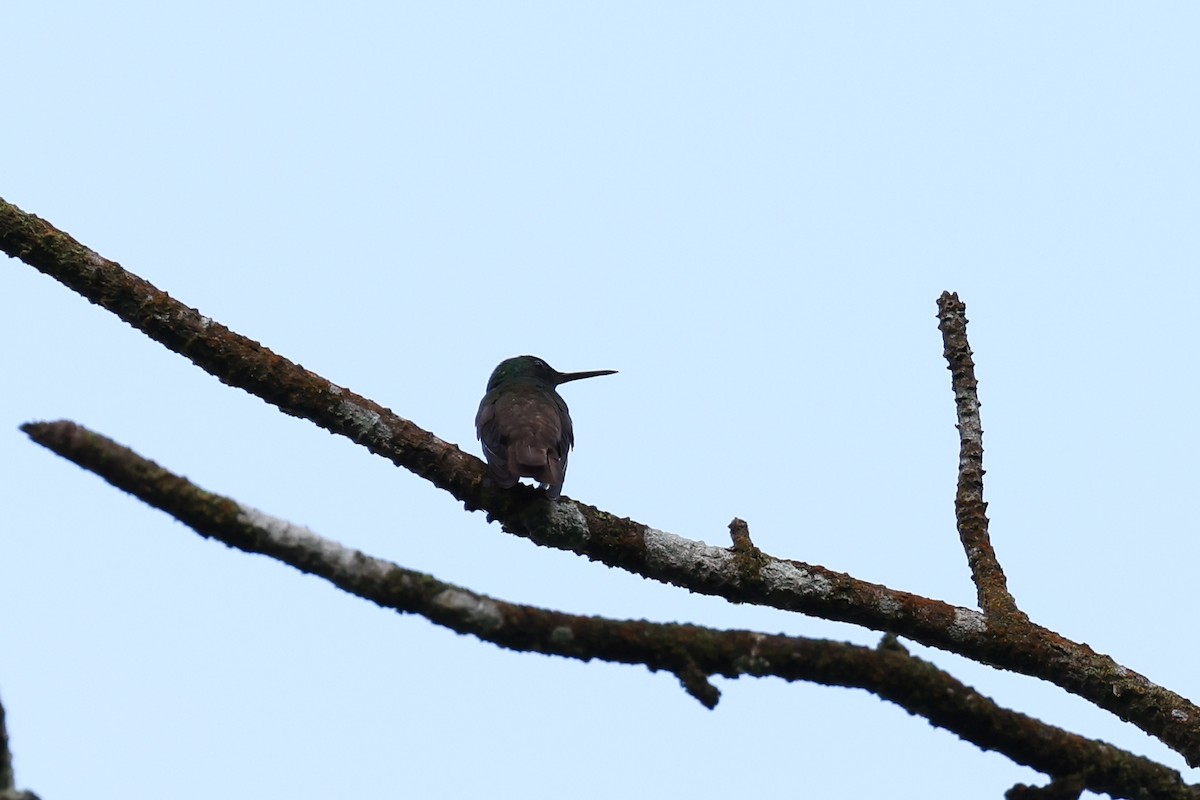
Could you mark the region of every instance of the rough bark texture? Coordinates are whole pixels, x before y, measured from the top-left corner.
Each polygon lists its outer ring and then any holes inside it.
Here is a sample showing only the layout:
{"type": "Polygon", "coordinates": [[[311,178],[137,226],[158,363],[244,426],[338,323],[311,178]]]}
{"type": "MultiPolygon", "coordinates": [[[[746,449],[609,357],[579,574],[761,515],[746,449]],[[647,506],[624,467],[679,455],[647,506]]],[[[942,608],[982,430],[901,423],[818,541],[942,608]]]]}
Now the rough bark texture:
{"type": "Polygon", "coordinates": [[[1005,576],[996,556],[990,539],[986,511],[987,505],[983,499],[983,432],[979,410],[978,387],[971,350],[967,338],[966,308],[956,295],[946,291],[939,299],[939,327],[943,333],[944,353],[951,374],[956,406],[960,444],[959,474],[955,503],[957,526],[977,590],[980,607],[991,618],[1003,621],[1026,621],[1008,590],[1005,576]]]}

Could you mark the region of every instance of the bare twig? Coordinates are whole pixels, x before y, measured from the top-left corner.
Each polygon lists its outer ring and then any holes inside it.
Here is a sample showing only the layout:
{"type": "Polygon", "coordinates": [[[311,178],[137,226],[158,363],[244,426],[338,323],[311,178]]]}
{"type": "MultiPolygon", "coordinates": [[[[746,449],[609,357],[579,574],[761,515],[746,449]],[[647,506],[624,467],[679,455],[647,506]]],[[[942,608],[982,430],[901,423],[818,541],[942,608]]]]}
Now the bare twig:
{"type": "Polygon", "coordinates": [[[956,294],[944,292],[938,300],[939,327],[943,335],[945,357],[952,376],[952,387],[955,395],[960,441],[959,471],[955,505],[958,530],[977,589],[979,604],[984,613],[998,622],[1018,618],[1025,622],[1007,588],[1005,576],[990,541],[985,503],[983,499],[983,461],[982,428],[973,358],[967,337],[965,307],[956,294]]]}
{"type": "Polygon", "coordinates": [[[483,509],[507,531],[546,546],[567,550],[660,581],[738,602],[765,605],[890,632],[994,666],[1042,678],[1086,699],[1161,739],[1195,766],[1200,764],[1200,707],[1084,645],[1032,624],[1013,632],[974,611],[870,583],[818,566],[759,554],[753,558],[663,532],[580,503],[551,503],[529,486],[500,491],[485,485],[483,463],[377,404],[332,383],[203,316],[83,246],[49,224],[0,200],[0,248],[51,276],[224,381],[276,405],[286,413],[311,420],[330,431],[345,436],[448,491],[472,510],[483,509]]]}
{"type": "Polygon", "coordinates": [[[748,525],[744,520],[735,517],[729,524],[729,528],[733,546],[733,550],[738,552],[751,553],[758,551],[751,539],[748,525]]]}
{"type": "Polygon", "coordinates": [[[39,800],[38,795],[28,790],[23,791],[15,789],[15,776],[12,761],[12,756],[9,744],[5,711],[1,702],[0,705],[0,800],[39,800]]]}
{"type": "Polygon", "coordinates": [[[5,714],[3,706],[0,702],[0,793],[11,792],[15,787],[15,780],[7,731],[5,714]]]}
{"type": "Polygon", "coordinates": [[[595,658],[618,663],[638,664],[675,673],[689,693],[711,708],[719,695],[709,676],[770,676],[866,689],[985,749],[992,749],[1049,775],[1087,775],[1087,788],[1119,797],[1137,797],[1149,790],[1164,800],[1196,798],[1174,770],[1101,742],[1087,739],[1001,707],[933,665],[912,656],[891,636],[876,649],[836,642],[754,632],[573,615],[495,599],[351,549],[199,487],[110,440],[73,423],[62,421],[22,426],[34,440],[207,536],[244,551],[265,554],[385,607],[423,616],[440,625],[513,650],[548,653],[585,661],[595,658]]]}

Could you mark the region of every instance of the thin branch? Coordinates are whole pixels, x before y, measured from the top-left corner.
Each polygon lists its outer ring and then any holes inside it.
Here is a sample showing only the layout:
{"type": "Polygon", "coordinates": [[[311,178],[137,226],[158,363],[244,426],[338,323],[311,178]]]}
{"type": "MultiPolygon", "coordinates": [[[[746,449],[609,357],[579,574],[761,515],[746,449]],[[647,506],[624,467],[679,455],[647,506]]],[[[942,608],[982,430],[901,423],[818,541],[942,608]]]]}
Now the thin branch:
{"type": "Polygon", "coordinates": [[[891,632],[986,664],[1045,679],[1129,721],[1182,754],[1191,766],[1200,765],[1200,707],[1086,646],[1034,625],[1010,629],[974,611],[867,582],[815,565],[776,558],[760,552],[753,558],[686,539],[580,503],[547,503],[542,493],[525,486],[503,491],[485,484],[483,463],[381,406],[332,383],[201,315],[82,245],[44,221],[0,200],[0,248],[66,285],[225,382],[256,395],[289,414],[308,419],[330,431],[345,436],[448,491],[470,510],[482,509],[507,532],[650,578],[735,602],[764,605],[891,632]]]}
{"type": "Polygon", "coordinates": [[[15,777],[7,729],[5,711],[2,703],[0,703],[0,800],[39,800],[38,796],[30,791],[20,791],[15,788],[15,777]]]}
{"type": "Polygon", "coordinates": [[[952,376],[952,387],[955,395],[960,441],[959,473],[955,503],[957,526],[977,590],[980,607],[986,615],[999,621],[1027,621],[1007,589],[1005,576],[990,541],[985,503],[983,499],[983,433],[979,411],[978,392],[971,349],[967,337],[966,308],[955,293],[944,292],[938,300],[939,327],[943,335],[945,357],[952,376]]]}
{"type": "Polygon", "coordinates": [[[7,793],[15,789],[15,779],[12,762],[12,756],[9,745],[4,707],[0,702],[0,793],[7,793]]]}
{"type": "Polygon", "coordinates": [[[513,650],[546,653],[585,661],[596,659],[674,672],[688,691],[707,706],[715,705],[718,693],[708,677],[770,676],[866,689],[985,749],[992,749],[1048,775],[1087,775],[1087,788],[1119,797],[1140,797],[1148,790],[1163,799],[1196,797],[1174,770],[1099,741],[1087,739],[1001,707],[930,663],[911,656],[892,636],[876,649],[843,643],[746,631],[582,616],[505,602],[368,555],[199,487],[112,441],[69,421],[22,425],[30,438],[193,528],[198,533],[244,551],[267,555],[389,609],[421,615],[437,624],[513,650]]]}

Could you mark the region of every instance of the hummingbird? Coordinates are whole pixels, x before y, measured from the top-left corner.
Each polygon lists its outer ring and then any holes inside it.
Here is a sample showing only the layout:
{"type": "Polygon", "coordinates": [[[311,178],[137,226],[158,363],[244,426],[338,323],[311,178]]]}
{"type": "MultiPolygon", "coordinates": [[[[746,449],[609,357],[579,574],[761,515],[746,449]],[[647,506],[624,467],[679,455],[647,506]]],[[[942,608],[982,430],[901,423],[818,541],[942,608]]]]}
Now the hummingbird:
{"type": "Polygon", "coordinates": [[[535,478],[546,491],[548,499],[558,499],[564,481],[569,451],[574,443],[573,425],[566,403],[556,391],[558,385],[571,381],[617,373],[613,370],[560,373],[536,356],[524,355],[504,360],[492,372],[476,416],[477,434],[482,443],[492,479],[502,488],[513,487],[522,476],[535,478]]]}

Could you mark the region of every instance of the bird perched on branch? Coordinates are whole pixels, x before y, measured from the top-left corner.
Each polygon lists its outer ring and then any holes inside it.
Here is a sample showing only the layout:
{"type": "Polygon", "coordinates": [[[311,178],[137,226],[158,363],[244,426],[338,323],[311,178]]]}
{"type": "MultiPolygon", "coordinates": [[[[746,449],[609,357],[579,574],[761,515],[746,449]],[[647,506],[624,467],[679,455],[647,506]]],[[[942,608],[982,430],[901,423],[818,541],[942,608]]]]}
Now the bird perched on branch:
{"type": "Polygon", "coordinates": [[[592,377],[615,374],[614,369],[560,374],[538,357],[526,355],[508,359],[500,363],[491,374],[476,417],[477,434],[482,443],[492,479],[502,488],[511,488],[522,477],[533,477],[545,488],[549,499],[558,499],[564,481],[569,452],[574,442],[573,425],[566,403],[554,388],[563,383],[592,377]]]}

